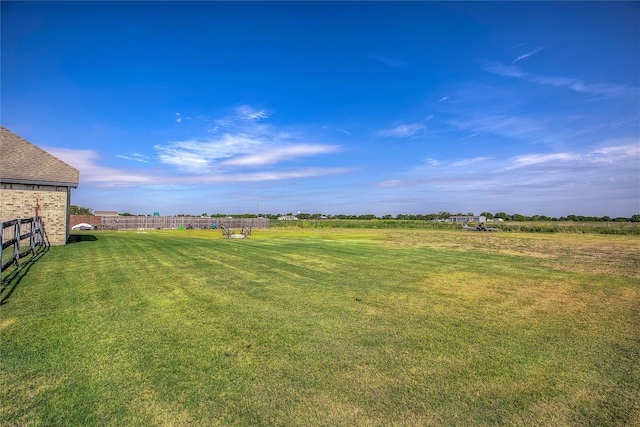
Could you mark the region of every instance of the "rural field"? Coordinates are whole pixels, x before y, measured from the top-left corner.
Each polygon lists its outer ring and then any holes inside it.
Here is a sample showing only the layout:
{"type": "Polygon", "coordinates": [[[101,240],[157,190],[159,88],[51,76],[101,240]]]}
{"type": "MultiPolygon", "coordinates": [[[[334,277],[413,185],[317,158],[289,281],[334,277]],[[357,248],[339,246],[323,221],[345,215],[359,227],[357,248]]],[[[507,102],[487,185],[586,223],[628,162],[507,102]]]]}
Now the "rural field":
{"type": "Polygon", "coordinates": [[[390,426],[490,425],[617,426],[640,425],[640,235],[561,234],[411,229],[257,229],[249,239],[224,239],[218,230],[92,231],[72,233],[70,245],[49,248],[33,262],[24,259],[19,269],[3,273],[0,313],[0,426],[106,425],[125,426],[390,426]]]}

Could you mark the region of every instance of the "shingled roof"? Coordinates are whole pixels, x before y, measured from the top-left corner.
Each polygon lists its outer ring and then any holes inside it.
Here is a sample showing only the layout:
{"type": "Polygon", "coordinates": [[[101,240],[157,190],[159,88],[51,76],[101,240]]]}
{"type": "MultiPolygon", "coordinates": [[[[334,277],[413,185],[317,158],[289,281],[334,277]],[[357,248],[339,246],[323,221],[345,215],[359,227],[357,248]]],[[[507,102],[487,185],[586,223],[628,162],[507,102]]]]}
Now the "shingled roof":
{"type": "Polygon", "coordinates": [[[0,182],[48,185],[57,185],[77,188],[79,180],[79,171],[47,152],[10,131],[4,127],[0,126],[0,182]]]}

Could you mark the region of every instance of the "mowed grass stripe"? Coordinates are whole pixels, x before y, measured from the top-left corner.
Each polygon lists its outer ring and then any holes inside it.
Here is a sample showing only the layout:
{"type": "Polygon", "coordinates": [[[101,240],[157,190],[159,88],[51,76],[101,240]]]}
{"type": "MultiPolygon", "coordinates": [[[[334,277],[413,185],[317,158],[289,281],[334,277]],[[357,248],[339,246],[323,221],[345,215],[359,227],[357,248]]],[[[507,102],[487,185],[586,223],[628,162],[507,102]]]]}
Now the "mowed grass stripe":
{"type": "Polygon", "coordinates": [[[28,273],[2,310],[1,406],[0,423],[10,425],[95,424],[136,425],[332,425],[589,424],[625,425],[637,419],[639,324],[640,291],[638,281],[627,277],[565,271],[544,266],[522,253],[523,242],[514,237],[514,255],[503,255],[509,248],[492,246],[493,238],[485,240],[486,250],[456,234],[456,246],[437,243],[445,234],[415,233],[408,243],[404,232],[324,231],[303,233],[261,232],[247,240],[222,239],[211,232],[94,233],[97,239],[53,248],[28,273]]]}

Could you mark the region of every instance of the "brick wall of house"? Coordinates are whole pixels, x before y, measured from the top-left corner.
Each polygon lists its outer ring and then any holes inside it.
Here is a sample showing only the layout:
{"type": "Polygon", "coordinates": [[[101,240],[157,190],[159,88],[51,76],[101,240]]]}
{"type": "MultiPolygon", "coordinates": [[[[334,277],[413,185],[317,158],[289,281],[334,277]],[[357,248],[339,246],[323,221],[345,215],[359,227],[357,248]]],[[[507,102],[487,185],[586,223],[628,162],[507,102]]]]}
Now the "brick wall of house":
{"type": "Polygon", "coordinates": [[[4,184],[0,184],[0,222],[20,218],[28,218],[36,216],[42,216],[49,240],[52,245],[61,245],[66,243],[67,233],[67,207],[68,187],[13,184],[4,184]]]}

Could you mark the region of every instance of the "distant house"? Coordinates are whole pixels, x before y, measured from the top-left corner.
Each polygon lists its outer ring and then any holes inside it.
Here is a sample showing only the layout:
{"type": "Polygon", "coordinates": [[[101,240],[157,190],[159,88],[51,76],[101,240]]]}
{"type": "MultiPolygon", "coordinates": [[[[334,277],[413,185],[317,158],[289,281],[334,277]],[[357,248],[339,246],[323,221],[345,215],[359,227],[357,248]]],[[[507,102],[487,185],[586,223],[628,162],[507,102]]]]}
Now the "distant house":
{"type": "Polygon", "coordinates": [[[487,219],[486,218],[485,216],[461,215],[463,216],[452,216],[450,217],[446,220],[447,222],[462,223],[472,222],[477,223],[485,223],[487,219]]]}
{"type": "Polygon", "coordinates": [[[279,221],[298,221],[298,218],[294,215],[285,215],[278,218],[279,221]]]}
{"type": "Polygon", "coordinates": [[[42,217],[49,240],[52,245],[61,245],[66,243],[69,233],[69,209],[71,197],[71,188],[77,188],[79,181],[79,171],[47,152],[0,125],[0,221],[6,221],[18,218],[42,217]]]}

